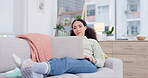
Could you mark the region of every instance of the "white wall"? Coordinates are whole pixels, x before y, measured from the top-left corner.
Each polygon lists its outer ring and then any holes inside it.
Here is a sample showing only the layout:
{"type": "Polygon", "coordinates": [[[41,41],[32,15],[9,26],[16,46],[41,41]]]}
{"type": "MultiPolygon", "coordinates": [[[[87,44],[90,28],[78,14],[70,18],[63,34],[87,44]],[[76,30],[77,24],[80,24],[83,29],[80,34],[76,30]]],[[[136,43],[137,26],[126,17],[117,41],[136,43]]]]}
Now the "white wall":
{"type": "Polygon", "coordinates": [[[148,18],[148,0],[141,0],[140,4],[141,2],[140,7],[141,12],[139,13],[141,13],[140,18],[141,16],[141,22],[140,20],[141,24],[140,26],[142,27],[140,29],[142,30],[140,30],[142,35],[143,34],[147,36],[148,36],[148,20],[147,22],[148,18]]]}
{"type": "Polygon", "coordinates": [[[25,32],[25,25],[23,24],[25,24],[24,20],[25,22],[24,17],[25,19],[24,13],[25,15],[25,8],[24,10],[25,5],[24,7],[24,1],[22,0],[13,0],[14,2],[13,1],[14,6],[13,11],[14,11],[13,18],[14,16],[13,23],[13,30],[15,34],[16,35],[21,34],[25,32]]]}
{"type": "Polygon", "coordinates": [[[96,0],[96,8],[95,6],[96,12],[95,11],[96,17],[96,22],[104,22],[105,26],[110,26],[109,23],[110,23],[109,20],[109,14],[108,13],[104,14],[99,14],[98,11],[99,13],[98,8],[100,6],[105,6],[109,5],[109,0],[96,0]],[[100,20],[100,18],[101,18],[101,19],[100,20]]]}
{"type": "Polygon", "coordinates": [[[116,33],[117,37],[117,38],[121,38],[124,34],[125,37],[127,35],[127,31],[126,18],[125,12],[124,12],[126,9],[127,3],[126,5],[126,0],[123,0],[122,2],[118,0],[116,0],[116,29],[117,35],[116,33]]]}
{"type": "MultiPolygon", "coordinates": [[[[117,2],[117,29],[116,27],[117,31],[117,38],[121,38],[123,34],[125,37],[127,34],[127,21],[128,23],[126,16],[124,12],[126,9],[127,6],[126,3],[127,5],[126,0],[120,1],[121,0],[116,0],[117,2]]],[[[147,27],[148,23],[147,21],[148,19],[148,14],[147,16],[148,12],[148,7],[147,3],[148,5],[148,0],[140,0],[140,34],[144,34],[144,35],[148,36],[148,30],[147,32],[148,26],[147,27]]]]}
{"type": "Polygon", "coordinates": [[[26,32],[29,33],[40,33],[44,34],[53,35],[54,33],[53,27],[56,25],[57,13],[57,0],[44,0],[45,2],[44,12],[39,12],[37,8],[37,1],[39,0],[27,0],[26,5],[27,6],[26,13],[27,11],[26,15],[27,19],[26,17],[26,32]]]}
{"type": "Polygon", "coordinates": [[[1,4],[0,11],[0,34],[3,34],[4,32],[7,33],[12,33],[13,31],[13,0],[9,0],[8,6],[4,4],[7,4],[7,1],[5,0],[0,0],[0,6],[1,4]]]}
{"type": "Polygon", "coordinates": [[[0,0],[0,6],[1,4],[0,11],[0,34],[2,34],[15,35],[20,34],[24,32],[24,22],[23,18],[24,20],[24,14],[23,16],[24,12],[23,5],[23,1],[21,0],[0,0]]]}
{"type": "Polygon", "coordinates": [[[6,0],[0,0],[0,6],[1,4],[0,11],[0,35],[5,34],[12,35],[16,35],[26,33],[39,33],[51,35],[54,35],[54,31],[53,28],[56,24],[57,16],[57,0],[6,0]],[[45,1],[44,12],[39,12],[37,6],[38,8],[37,4],[38,2],[36,1],[45,1]]]}
{"type": "MultiPolygon", "coordinates": [[[[114,28],[115,24],[115,0],[109,0],[109,25],[111,29],[112,25],[114,28]]],[[[115,34],[115,31],[114,32],[115,34]]]]}

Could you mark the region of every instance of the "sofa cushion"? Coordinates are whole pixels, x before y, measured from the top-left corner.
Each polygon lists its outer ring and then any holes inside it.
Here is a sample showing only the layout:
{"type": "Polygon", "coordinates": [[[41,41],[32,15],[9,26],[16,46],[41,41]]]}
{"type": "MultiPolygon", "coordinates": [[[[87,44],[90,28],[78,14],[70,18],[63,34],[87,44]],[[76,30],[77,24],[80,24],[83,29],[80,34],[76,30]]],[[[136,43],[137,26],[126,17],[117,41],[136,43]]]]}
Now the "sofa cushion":
{"type": "Polygon", "coordinates": [[[1,73],[14,69],[16,67],[13,60],[12,59],[12,54],[14,53],[18,56],[25,59],[30,57],[30,49],[28,44],[27,41],[23,40],[24,39],[14,38],[0,38],[0,73],[1,73]]]}
{"type": "MultiPolygon", "coordinates": [[[[4,73],[0,73],[0,78],[9,78],[7,77],[5,77],[4,73]]],[[[18,77],[8,77],[10,78],[16,78],[18,77]]]]}
{"type": "MultiPolygon", "coordinates": [[[[77,76],[72,74],[63,74],[61,75],[60,75],[48,77],[46,78],[81,78],[77,76]]],[[[0,73],[0,78],[7,78],[9,78],[4,76],[4,73],[0,73]]],[[[9,77],[10,78],[18,78],[16,77],[9,77]]]]}
{"type": "Polygon", "coordinates": [[[85,73],[77,74],[77,76],[79,76],[81,78],[115,78],[114,73],[114,71],[112,69],[108,68],[104,68],[106,67],[102,68],[99,68],[97,72],[93,73],[85,73]]]}
{"type": "Polygon", "coordinates": [[[80,77],[73,74],[63,74],[61,75],[60,75],[48,77],[46,78],[80,78],[80,77]]]}

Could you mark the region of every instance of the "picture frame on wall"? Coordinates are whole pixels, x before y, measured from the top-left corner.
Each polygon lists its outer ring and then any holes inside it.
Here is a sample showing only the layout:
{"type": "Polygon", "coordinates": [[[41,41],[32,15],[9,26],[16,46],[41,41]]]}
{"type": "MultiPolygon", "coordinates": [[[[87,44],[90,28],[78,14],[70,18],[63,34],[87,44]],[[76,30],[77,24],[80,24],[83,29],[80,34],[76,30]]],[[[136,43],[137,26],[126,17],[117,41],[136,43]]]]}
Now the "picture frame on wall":
{"type": "Polygon", "coordinates": [[[44,13],[45,9],[45,0],[37,0],[37,12],[42,13],[44,13]]]}

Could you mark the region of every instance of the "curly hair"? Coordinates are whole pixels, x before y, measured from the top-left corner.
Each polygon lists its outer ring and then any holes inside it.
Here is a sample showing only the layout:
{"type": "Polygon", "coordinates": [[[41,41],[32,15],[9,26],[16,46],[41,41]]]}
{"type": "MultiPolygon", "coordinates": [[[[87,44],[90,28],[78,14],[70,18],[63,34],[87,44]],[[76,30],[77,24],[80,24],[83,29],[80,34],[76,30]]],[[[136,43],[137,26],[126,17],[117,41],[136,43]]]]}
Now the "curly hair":
{"type": "MultiPolygon", "coordinates": [[[[96,34],[95,30],[89,27],[87,27],[87,23],[83,20],[81,19],[77,19],[73,21],[71,26],[73,29],[73,25],[75,21],[79,21],[83,23],[82,24],[86,27],[88,28],[85,30],[85,36],[90,39],[94,39],[97,40],[96,34]]],[[[71,37],[72,36],[76,36],[74,32],[73,31],[72,29],[70,32],[71,37]]]]}

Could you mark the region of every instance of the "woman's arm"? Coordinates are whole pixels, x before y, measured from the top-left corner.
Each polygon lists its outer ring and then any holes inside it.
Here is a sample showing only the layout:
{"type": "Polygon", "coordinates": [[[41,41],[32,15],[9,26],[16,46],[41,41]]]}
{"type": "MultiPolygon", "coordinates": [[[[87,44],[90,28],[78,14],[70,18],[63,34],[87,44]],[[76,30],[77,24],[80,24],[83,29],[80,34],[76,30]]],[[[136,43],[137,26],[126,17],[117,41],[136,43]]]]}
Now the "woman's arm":
{"type": "Polygon", "coordinates": [[[103,52],[101,47],[97,41],[95,40],[92,41],[92,46],[94,59],[96,59],[96,63],[95,63],[97,67],[103,67],[105,62],[104,52],[103,52]]]}

